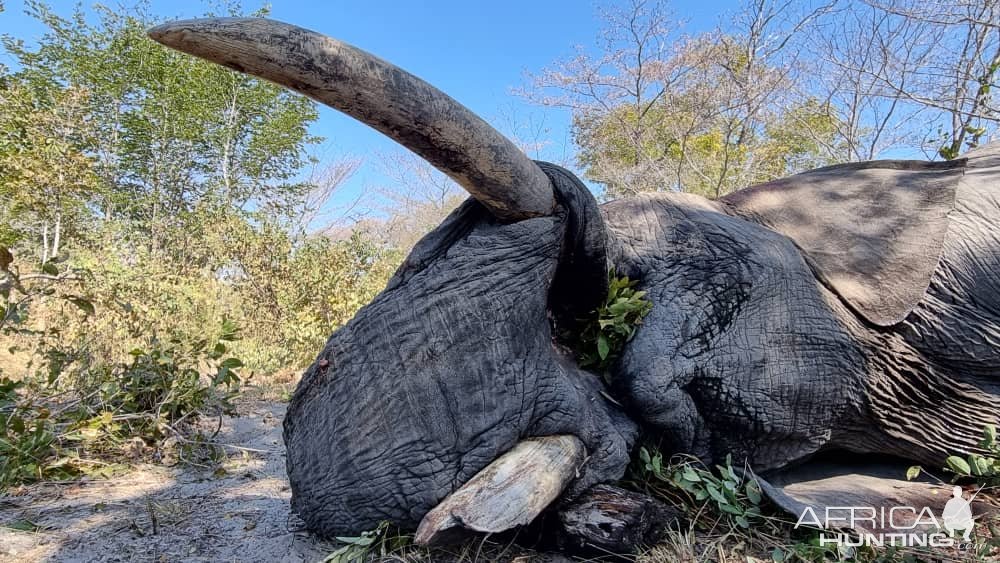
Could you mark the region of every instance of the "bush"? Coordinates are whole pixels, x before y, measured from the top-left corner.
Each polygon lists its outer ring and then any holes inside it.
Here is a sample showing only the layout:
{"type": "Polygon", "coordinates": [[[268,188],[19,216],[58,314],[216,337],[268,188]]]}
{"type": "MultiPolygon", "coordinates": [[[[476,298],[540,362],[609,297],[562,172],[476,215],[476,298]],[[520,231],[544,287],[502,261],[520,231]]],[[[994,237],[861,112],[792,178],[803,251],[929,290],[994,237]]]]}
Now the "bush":
{"type": "Polygon", "coordinates": [[[112,222],[95,231],[71,254],[40,266],[23,274],[9,249],[0,247],[0,344],[18,359],[0,365],[7,373],[0,412],[0,485],[112,471],[125,445],[139,438],[147,451],[156,448],[165,438],[183,436],[185,425],[203,414],[228,411],[239,388],[238,372],[269,374],[276,370],[300,370],[313,360],[329,335],[383,288],[401,256],[357,232],[344,241],[317,235],[296,239],[287,230],[265,222],[254,226],[244,217],[225,214],[203,217],[201,239],[186,251],[195,261],[179,262],[130,246],[112,222]]]}
{"type": "Polygon", "coordinates": [[[66,479],[82,474],[106,476],[122,453],[122,444],[131,439],[141,439],[144,445],[155,446],[166,437],[185,435],[183,424],[204,415],[232,411],[231,400],[238,391],[240,360],[229,355],[229,344],[237,338],[236,325],[225,323],[219,340],[212,342],[203,339],[189,344],[176,339],[164,342],[152,340],[148,348],[132,350],[130,362],[112,366],[86,365],[86,371],[79,373],[77,364],[69,364],[50,381],[14,381],[8,378],[0,379],[0,488],[14,484],[44,479],[66,479]]]}
{"type": "Polygon", "coordinates": [[[226,319],[202,335],[173,331],[163,338],[134,328],[135,311],[128,303],[94,304],[87,295],[106,295],[101,289],[85,288],[83,281],[91,279],[88,271],[80,268],[62,270],[54,263],[46,263],[39,274],[23,274],[14,263],[12,253],[0,247],[0,296],[0,331],[10,342],[31,346],[32,359],[16,380],[7,376],[0,377],[0,488],[33,480],[70,478],[83,473],[102,476],[114,470],[124,442],[137,439],[145,446],[155,447],[163,438],[185,434],[185,424],[202,415],[230,411],[240,383],[239,371],[244,363],[230,352],[240,337],[236,324],[226,319]],[[116,347],[111,335],[100,328],[125,327],[125,334],[116,347]],[[119,351],[123,346],[136,344],[129,353],[119,351]],[[116,311],[128,311],[125,316],[115,316],[116,311]]]}
{"type": "Polygon", "coordinates": [[[20,393],[25,384],[3,377],[0,381],[0,490],[8,484],[53,477],[71,477],[74,472],[61,473],[60,468],[49,463],[58,453],[54,444],[55,438],[47,409],[36,407],[30,400],[26,400],[20,393]]]}

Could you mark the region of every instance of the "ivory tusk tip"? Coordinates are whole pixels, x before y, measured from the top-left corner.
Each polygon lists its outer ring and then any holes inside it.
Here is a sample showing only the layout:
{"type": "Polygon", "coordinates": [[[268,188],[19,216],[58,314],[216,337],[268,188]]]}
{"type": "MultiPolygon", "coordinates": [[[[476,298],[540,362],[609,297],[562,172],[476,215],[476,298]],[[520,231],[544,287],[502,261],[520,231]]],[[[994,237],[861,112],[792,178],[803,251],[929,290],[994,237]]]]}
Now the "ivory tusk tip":
{"type": "Polygon", "coordinates": [[[147,36],[153,40],[163,44],[174,28],[173,24],[168,23],[156,26],[147,30],[147,36]]]}
{"type": "Polygon", "coordinates": [[[195,40],[206,39],[227,29],[232,29],[232,25],[243,26],[255,20],[263,20],[263,18],[252,18],[225,17],[221,18],[202,18],[175,20],[155,26],[147,30],[147,36],[153,40],[166,46],[187,52],[184,48],[184,44],[193,44],[195,40]]]}

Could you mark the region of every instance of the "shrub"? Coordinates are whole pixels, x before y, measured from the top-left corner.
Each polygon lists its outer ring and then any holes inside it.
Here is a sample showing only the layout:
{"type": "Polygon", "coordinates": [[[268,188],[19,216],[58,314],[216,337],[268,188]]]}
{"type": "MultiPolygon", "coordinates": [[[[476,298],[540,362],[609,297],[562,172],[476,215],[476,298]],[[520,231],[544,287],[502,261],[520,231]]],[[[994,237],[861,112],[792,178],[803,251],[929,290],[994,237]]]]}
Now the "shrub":
{"type": "Polygon", "coordinates": [[[83,473],[100,476],[114,470],[122,442],[135,437],[152,446],[168,435],[180,435],[182,424],[206,413],[228,411],[240,384],[238,373],[243,363],[231,354],[230,346],[240,338],[236,325],[228,320],[199,338],[175,333],[166,338],[134,332],[131,340],[143,343],[115,362],[103,350],[109,343],[86,332],[87,324],[106,311],[82,296],[81,269],[70,278],[53,263],[44,264],[41,274],[21,275],[8,250],[0,247],[0,269],[3,300],[0,333],[19,342],[30,342],[39,369],[28,369],[17,379],[0,376],[0,487],[42,479],[66,479],[83,473]],[[67,304],[84,315],[69,316],[55,304],[67,304]],[[37,318],[36,307],[53,318],[37,318]]]}
{"type": "Polygon", "coordinates": [[[59,475],[58,467],[51,466],[49,462],[56,456],[55,438],[47,409],[37,407],[23,396],[22,391],[24,384],[4,377],[0,381],[0,489],[10,483],[41,479],[56,476],[63,477],[71,475],[59,475]]]}

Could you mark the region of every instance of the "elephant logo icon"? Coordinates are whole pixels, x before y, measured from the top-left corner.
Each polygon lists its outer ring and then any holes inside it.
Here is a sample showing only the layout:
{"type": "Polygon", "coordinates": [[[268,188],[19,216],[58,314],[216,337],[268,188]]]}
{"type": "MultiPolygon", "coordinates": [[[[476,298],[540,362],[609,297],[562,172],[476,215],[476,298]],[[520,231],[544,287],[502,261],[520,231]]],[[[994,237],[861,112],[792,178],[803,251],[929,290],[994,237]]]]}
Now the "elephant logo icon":
{"type": "Polygon", "coordinates": [[[974,525],[974,521],[971,509],[971,500],[966,500],[963,495],[963,489],[959,486],[954,486],[953,491],[953,497],[945,505],[942,515],[943,525],[953,537],[956,530],[963,530],[963,541],[970,541],[970,535],[974,525]]]}

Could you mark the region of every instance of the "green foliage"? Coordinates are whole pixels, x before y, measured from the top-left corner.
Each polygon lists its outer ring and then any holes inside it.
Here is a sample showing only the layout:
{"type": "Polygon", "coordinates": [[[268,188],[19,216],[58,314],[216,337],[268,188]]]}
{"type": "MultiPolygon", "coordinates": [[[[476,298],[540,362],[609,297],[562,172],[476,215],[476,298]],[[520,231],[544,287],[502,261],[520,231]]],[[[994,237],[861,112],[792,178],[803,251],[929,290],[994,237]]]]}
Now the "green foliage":
{"type": "Polygon", "coordinates": [[[87,316],[94,314],[94,306],[90,299],[81,294],[82,289],[78,283],[89,273],[85,270],[77,268],[66,268],[55,260],[48,261],[40,265],[40,271],[36,273],[22,273],[15,262],[13,253],[6,247],[0,245],[0,335],[31,335],[39,332],[31,327],[30,312],[32,304],[39,301],[53,303],[70,304],[87,316]]]}
{"type": "Polygon", "coordinates": [[[643,446],[639,450],[638,459],[634,464],[635,474],[655,493],[692,515],[703,514],[707,508],[712,514],[724,517],[738,528],[749,529],[752,523],[760,517],[763,495],[760,486],[747,468],[738,473],[733,467],[731,457],[727,456],[725,465],[717,465],[714,471],[709,470],[695,458],[687,456],[679,456],[665,464],[661,453],[643,446]]]}
{"type": "Polygon", "coordinates": [[[985,486],[1000,486],[1000,443],[997,439],[997,431],[995,426],[991,424],[985,426],[983,430],[983,436],[978,445],[986,454],[970,453],[964,458],[957,456],[951,456],[946,459],[947,469],[959,477],[968,477],[985,486]]]}
{"type": "Polygon", "coordinates": [[[238,339],[238,331],[230,321],[224,321],[220,336],[213,344],[204,338],[189,344],[177,336],[164,342],[154,339],[148,349],[135,349],[131,351],[132,361],[101,378],[100,397],[102,412],[142,416],[129,418],[130,430],[127,435],[141,435],[156,438],[160,436],[159,423],[173,423],[193,413],[202,411],[211,406],[227,411],[233,409],[229,401],[239,388],[238,370],[243,365],[241,360],[228,354],[230,343],[238,339]]]}
{"type": "Polygon", "coordinates": [[[356,537],[337,537],[336,540],[346,545],[332,552],[324,559],[322,563],[359,563],[375,556],[387,557],[412,543],[412,536],[404,535],[390,522],[384,520],[375,529],[367,531],[356,537]]]}
{"type": "MultiPolygon", "coordinates": [[[[677,69],[675,78],[658,83],[661,78],[656,72],[645,76],[648,81],[645,93],[639,83],[629,85],[630,95],[625,97],[614,87],[606,92],[585,85],[593,78],[578,67],[565,68],[564,80],[582,80],[579,96],[590,103],[574,104],[573,137],[580,148],[578,160],[588,178],[605,186],[608,197],[624,197],[647,191],[683,191],[716,198],[741,188],[812,168],[835,163],[837,151],[844,149],[843,124],[830,104],[811,98],[775,105],[745,98],[760,96],[764,88],[782,89],[775,70],[761,59],[747,60],[749,46],[739,37],[724,35],[720,37],[702,37],[688,43],[663,65],[677,69]]],[[[614,68],[621,76],[607,77],[612,82],[636,71],[625,66],[614,68]]],[[[610,57],[613,61],[626,60],[617,54],[610,57]]]]}
{"type": "Polygon", "coordinates": [[[165,437],[183,435],[183,425],[203,414],[231,410],[231,399],[239,389],[241,361],[231,353],[231,348],[240,335],[235,324],[227,320],[205,337],[203,329],[161,337],[139,330],[118,343],[139,342],[143,344],[117,356],[103,349],[111,344],[90,330],[115,317],[104,301],[92,301],[93,287],[86,287],[90,272],[51,261],[41,265],[38,273],[22,273],[10,250],[0,246],[0,286],[2,290],[0,334],[10,342],[31,344],[32,362],[18,380],[0,377],[0,488],[33,480],[70,478],[82,474],[103,477],[116,470],[123,443],[134,438],[154,447],[165,437]]]}
{"type": "Polygon", "coordinates": [[[49,463],[56,454],[55,440],[48,410],[36,406],[23,398],[20,392],[24,385],[20,382],[15,382],[8,378],[1,378],[0,383],[0,490],[10,483],[69,476],[63,474],[63,467],[49,463]]]}
{"type": "Polygon", "coordinates": [[[257,229],[245,224],[229,230],[224,241],[232,258],[227,288],[239,297],[233,313],[246,328],[245,339],[238,348],[254,369],[268,372],[291,366],[300,367],[312,361],[332,331],[345,323],[383,288],[401,259],[400,254],[375,242],[369,237],[357,231],[343,241],[321,236],[309,236],[297,240],[284,231],[267,225],[257,229]]]}
{"type": "Polygon", "coordinates": [[[317,114],[315,103],[277,86],[165,48],[146,38],[145,29],[157,22],[141,6],[124,10],[101,7],[59,15],[42,2],[27,2],[27,10],[48,30],[37,42],[27,43],[9,34],[3,37],[4,48],[18,63],[18,71],[0,81],[0,242],[21,256],[37,255],[42,265],[28,289],[36,293],[30,299],[3,306],[0,324],[19,326],[0,346],[15,346],[33,358],[28,373],[51,364],[81,362],[107,366],[130,361],[128,350],[145,347],[153,334],[193,340],[228,317],[243,328],[243,338],[231,345],[251,371],[297,370],[310,361],[332,330],[343,324],[383,286],[402,257],[358,232],[344,241],[304,234],[309,226],[296,221],[313,210],[310,192],[317,187],[302,180],[304,167],[314,161],[307,152],[319,139],[307,133],[317,114]],[[87,294],[73,294],[66,284],[42,284],[38,277],[57,265],[60,279],[86,272],[87,294]],[[62,300],[46,293],[53,289],[66,294],[62,300]]]}
{"type": "Polygon", "coordinates": [[[146,37],[145,30],[158,22],[139,9],[127,10],[95,6],[96,22],[89,21],[80,6],[68,17],[58,15],[42,2],[28,1],[26,9],[48,29],[32,49],[16,37],[4,36],[4,48],[17,59],[20,69],[15,76],[41,90],[64,88],[88,92],[81,115],[92,133],[82,147],[98,157],[93,166],[109,191],[96,204],[107,217],[122,220],[149,235],[149,247],[166,251],[159,241],[165,229],[183,228],[184,216],[202,201],[220,202],[244,211],[264,208],[282,210],[294,205],[311,187],[295,179],[309,160],[304,150],[319,140],[308,133],[308,124],[318,116],[314,103],[277,86],[162,47],[146,37]]]}
{"type": "Polygon", "coordinates": [[[652,303],[647,299],[645,291],[636,290],[637,281],[631,280],[626,276],[618,276],[612,270],[609,274],[609,286],[607,298],[587,319],[582,320],[574,346],[578,353],[578,360],[581,367],[597,369],[603,371],[618,358],[625,345],[634,335],[637,328],[652,308],[652,303]]]}
{"type": "Polygon", "coordinates": [[[83,90],[74,88],[62,89],[34,84],[22,78],[0,87],[0,201],[4,202],[0,207],[0,244],[11,245],[23,239],[34,239],[41,234],[39,260],[45,262],[57,254],[60,242],[79,235],[92,213],[88,206],[100,193],[101,187],[93,168],[92,159],[84,153],[92,131],[84,116],[88,96],[83,90]]]}
{"type": "Polygon", "coordinates": [[[149,444],[156,444],[165,437],[180,434],[179,424],[204,414],[231,410],[230,401],[238,390],[241,361],[229,354],[229,344],[237,338],[237,328],[229,322],[220,329],[222,336],[213,342],[207,340],[185,343],[177,339],[161,342],[154,339],[148,348],[132,350],[130,362],[114,366],[98,365],[65,358],[50,368],[49,381],[28,383],[7,378],[0,380],[0,488],[19,483],[43,479],[65,479],[84,473],[94,476],[106,476],[115,467],[105,462],[84,457],[89,452],[102,459],[115,458],[125,440],[139,438],[149,444]]]}

